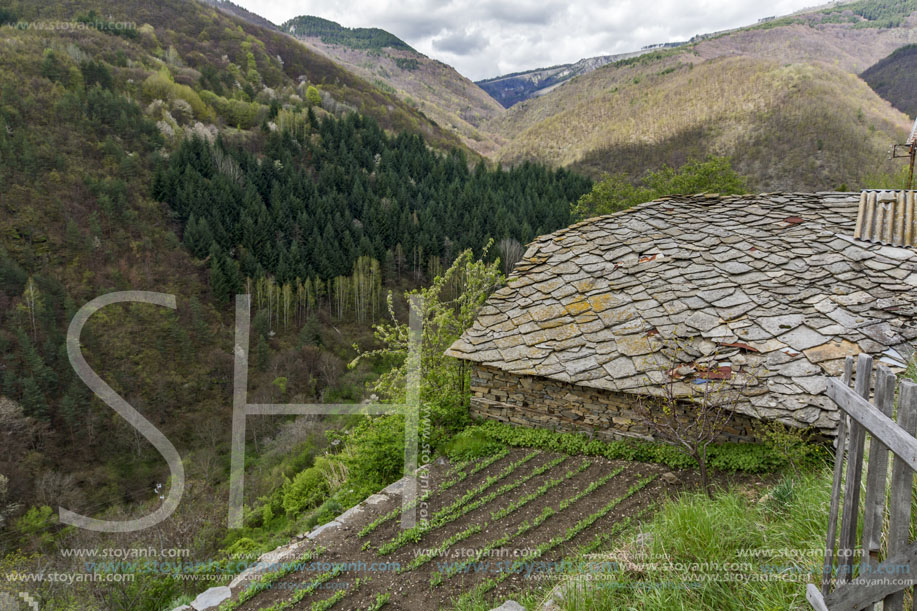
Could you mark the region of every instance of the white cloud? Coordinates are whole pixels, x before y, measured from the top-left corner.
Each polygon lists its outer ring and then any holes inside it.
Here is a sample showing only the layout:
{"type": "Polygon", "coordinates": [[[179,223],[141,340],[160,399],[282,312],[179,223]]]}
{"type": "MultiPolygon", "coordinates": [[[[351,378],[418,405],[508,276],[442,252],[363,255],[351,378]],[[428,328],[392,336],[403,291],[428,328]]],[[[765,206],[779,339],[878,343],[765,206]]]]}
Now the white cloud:
{"type": "Polygon", "coordinates": [[[432,39],[431,43],[433,48],[437,51],[460,56],[470,56],[480,52],[483,49],[488,46],[488,42],[485,36],[480,32],[467,29],[453,31],[448,30],[442,35],[432,39]]]}
{"type": "Polygon", "coordinates": [[[238,4],[279,24],[295,16],[314,15],[333,20],[349,27],[380,27],[395,34],[419,51],[453,66],[463,74],[475,80],[523,70],[571,62],[586,57],[637,50],[644,45],[685,40],[696,34],[753,24],[762,17],[787,14],[814,4],[813,0],[778,0],[768,3],[745,0],[614,0],[604,2],[597,0],[418,0],[351,0],[346,2],[310,0],[235,0],[238,4]]]}

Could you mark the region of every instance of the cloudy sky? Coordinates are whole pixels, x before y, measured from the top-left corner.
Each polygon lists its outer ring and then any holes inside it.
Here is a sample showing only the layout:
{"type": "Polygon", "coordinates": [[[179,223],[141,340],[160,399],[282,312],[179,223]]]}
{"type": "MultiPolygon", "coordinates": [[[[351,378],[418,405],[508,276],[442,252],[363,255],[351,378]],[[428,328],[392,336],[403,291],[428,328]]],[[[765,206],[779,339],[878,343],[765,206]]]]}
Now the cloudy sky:
{"type": "Polygon", "coordinates": [[[821,2],[810,0],[655,0],[360,0],[339,1],[319,0],[234,0],[240,5],[279,24],[297,15],[315,15],[352,27],[380,27],[397,35],[420,52],[451,65],[470,78],[476,80],[522,70],[572,62],[585,57],[632,51],[649,44],[685,40],[696,34],[752,24],[762,17],[787,14],[821,2]]]}

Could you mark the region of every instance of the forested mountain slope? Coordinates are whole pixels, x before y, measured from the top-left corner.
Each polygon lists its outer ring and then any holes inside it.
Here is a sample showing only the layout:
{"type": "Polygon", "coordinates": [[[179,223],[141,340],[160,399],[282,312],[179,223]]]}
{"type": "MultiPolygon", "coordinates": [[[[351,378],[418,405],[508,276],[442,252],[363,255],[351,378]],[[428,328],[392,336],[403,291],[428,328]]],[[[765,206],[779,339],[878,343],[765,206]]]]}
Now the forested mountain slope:
{"type": "Polygon", "coordinates": [[[861,76],[878,94],[888,101],[895,107],[911,117],[917,116],[917,45],[912,44],[899,48],[887,57],[882,59],[863,72],[861,76]]]}
{"type": "Polygon", "coordinates": [[[888,147],[909,128],[909,120],[870,90],[855,74],[906,42],[912,34],[909,3],[862,2],[784,18],[609,65],[572,80],[547,95],[523,102],[487,125],[499,135],[517,134],[497,155],[497,159],[510,165],[526,158],[576,167],[593,174],[622,171],[637,176],[649,169],[712,153],[733,156],[737,169],[751,178],[753,187],[761,190],[855,188],[872,176],[892,173],[897,166],[886,161],[888,147]]]}
{"type": "MultiPolygon", "coordinates": [[[[123,78],[138,86],[149,73],[166,67],[177,84],[188,85],[197,92],[208,90],[226,100],[204,97],[204,103],[228,125],[246,128],[257,125],[269,114],[271,102],[282,97],[282,89],[290,88],[288,95],[305,94],[297,89],[311,83],[338,105],[345,105],[373,117],[386,129],[419,131],[435,146],[448,147],[459,145],[459,140],[450,132],[435,125],[401,101],[281,33],[261,27],[194,0],[165,0],[153,3],[105,0],[69,3],[34,3],[21,0],[4,0],[0,5],[6,8],[21,22],[69,21],[93,11],[102,22],[134,24],[135,28],[126,30],[127,36],[105,36],[103,40],[119,44],[109,44],[112,59],[124,64],[123,78]],[[241,102],[258,105],[243,108],[241,102]]],[[[43,39],[60,41],[64,45],[85,37],[85,31],[44,31],[43,39]]],[[[195,109],[195,120],[211,119],[206,107],[195,109]]],[[[106,45],[98,42],[96,47],[87,49],[87,53],[101,52],[106,45]]]]}
{"type": "MultiPolygon", "coordinates": [[[[66,330],[76,310],[91,300],[114,291],[145,290],[176,295],[177,310],[149,305],[109,306],[92,316],[82,336],[82,349],[93,370],[170,439],[186,462],[186,495],[178,511],[154,531],[159,545],[190,548],[200,558],[213,557],[231,543],[224,540],[232,386],[232,294],[255,293],[250,394],[251,401],[361,401],[371,365],[347,369],[355,343],[372,344],[370,321],[381,314],[383,285],[397,289],[423,283],[465,245],[481,251],[489,239],[519,241],[569,223],[569,205],[591,186],[581,177],[533,166],[505,174],[479,166],[459,140],[403,103],[281,33],[269,31],[194,1],[167,0],[155,3],[73,2],[50,5],[0,1],[2,19],[16,25],[0,27],[0,473],[0,555],[24,549],[8,561],[24,572],[65,563],[56,548],[148,545],[150,532],[112,538],[56,525],[57,506],[95,517],[139,517],[157,507],[170,475],[160,454],[75,376],[66,352],[66,330]],[[308,283],[313,300],[292,305],[290,291],[308,283]],[[368,281],[375,301],[361,302],[368,281]],[[322,242],[317,252],[311,239],[317,230],[322,242]]],[[[115,587],[44,585],[40,592],[51,608],[112,609],[158,608],[195,583],[150,574],[115,587]]],[[[283,485],[317,450],[303,450],[300,435],[251,478],[249,503],[283,485]]],[[[249,428],[253,457],[278,435],[279,420],[261,417],[249,428]]]]}
{"type": "Polygon", "coordinates": [[[492,97],[450,66],[421,54],[390,33],[374,28],[345,28],[334,22],[314,17],[302,16],[283,23],[283,29],[317,52],[325,55],[386,91],[393,93],[439,125],[458,134],[468,147],[484,155],[492,154],[502,142],[480,128],[484,122],[499,115],[504,110],[492,97]]]}

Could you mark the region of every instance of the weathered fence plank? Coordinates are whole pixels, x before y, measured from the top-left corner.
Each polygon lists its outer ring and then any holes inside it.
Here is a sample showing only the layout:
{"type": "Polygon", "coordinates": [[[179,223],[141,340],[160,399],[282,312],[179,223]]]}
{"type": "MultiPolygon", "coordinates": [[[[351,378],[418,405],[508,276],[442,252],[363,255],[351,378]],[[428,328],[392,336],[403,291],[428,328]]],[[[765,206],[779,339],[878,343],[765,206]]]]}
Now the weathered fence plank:
{"type": "MultiPolygon", "coordinates": [[[[895,456],[892,467],[889,523],[887,539],[887,554],[890,558],[900,553],[907,545],[911,514],[913,471],[900,457],[895,456]]],[[[902,382],[898,402],[898,412],[897,419],[899,426],[913,436],[917,431],[917,385],[909,382],[902,382]]],[[[887,611],[899,611],[903,609],[904,591],[900,590],[885,597],[883,609],[887,611]]]]}
{"type": "MultiPolygon", "coordinates": [[[[835,460],[831,499],[829,512],[828,527],[821,592],[826,596],[831,588],[836,540],[838,515],[843,474],[844,457],[846,449],[846,438],[848,417],[844,411],[840,409],[840,417],[836,442],[835,460]]],[[[845,362],[845,371],[841,382],[848,386],[852,378],[854,358],[853,356],[847,356],[845,362]]],[[[810,602],[816,608],[815,603],[810,602]]]]}
{"type": "Polygon", "coordinates": [[[833,400],[856,421],[864,425],[871,434],[876,437],[907,464],[911,469],[917,471],[917,443],[892,420],[883,414],[866,400],[858,396],[843,386],[838,379],[829,379],[828,384],[827,395],[833,400]]]}
{"type": "MultiPolygon", "coordinates": [[[[871,437],[869,455],[867,463],[866,492],[865,498],[861,549],[862,553],[860,565],[861,571],[873,569],[878,564],[885,510],[888,461],[888,449],[879,439],[871,437]]],[[[891,417],[893,412],[896,376],[884,365],[879,365],[877,369],[875,388],[875,403],[878,409],[887,416],[891,417]]]]}
{"type": "Polygon", "coordinates": [[[825,605],[832,611],[854,611],[882,600],[890,594],[907,586],[895,582],[901,580],[913,584],[917,579],[917,574],[911,573],[903,575],[895,575],[892,570],[896,567],[917,565],[917,544],[905,544],[901,551],[888,558],[877,566],[878,570],[876,574],[859,576],[851,582],[840,587],[824,598],[825,605]]]}
{"type": "Polygon", "coordinates": [[[807,600],[815,611],[830,611],[826,605],[822,594],[814,584],[807,584],[806,595],[807,600]]]}
{"type": "MultiPolygon", "coordinates": [[[[866,427],[854,418],[850,424],[847,459],[846,483],[838,549],[838,568],[837,583],[848,583],[852,577],[858,520],[859,500],[866,427]]],[[[860,354],[857,363],[855,388],[857,396],[869,398],[873,358],[866,354],[860,354]]]]}
{"type": "MultiPolygon", "coordinates": [[[[858,358],[855,392],[849,388],[852,358],[846,360],[845,374],[842,378],[829,380],[828,394],[841,408],[832,492],[821,590],[813,584],[807,584],[806,598],[816,611],[860,611],[881,603],[883,611],[902,611],[906,590],[917,584],[917,543],[909,541],[914,475],[917,470],[917,384],[902,380],[897,403],[897,423],[891,419],[895,403],[895,375],[885,366],[879,365],[876,372],[874,405],[869,402],[872,359],[864,354],[858,358]],[[865,435],[868,430],[871,437],[866,476],[861,553],[856,552],[856,535],[859,517],[859,489],[862,481],[865,435]],[[837,546],[837,579],[831,592],[831,575],[834,562],[835,533],[842,487],[844,500],[837,546]],[[889,485],[889,500],[886,508],[889,450],[894,454],[889,485]],[[888,518],[885,558],[881,563],[883,537],[882,532],[887,514],[888,518]],[[846,479],[844,465],[846,432],[846,479]]],[[[913,597],[913,607],[917,611],[917,597],[913,597]]]]}

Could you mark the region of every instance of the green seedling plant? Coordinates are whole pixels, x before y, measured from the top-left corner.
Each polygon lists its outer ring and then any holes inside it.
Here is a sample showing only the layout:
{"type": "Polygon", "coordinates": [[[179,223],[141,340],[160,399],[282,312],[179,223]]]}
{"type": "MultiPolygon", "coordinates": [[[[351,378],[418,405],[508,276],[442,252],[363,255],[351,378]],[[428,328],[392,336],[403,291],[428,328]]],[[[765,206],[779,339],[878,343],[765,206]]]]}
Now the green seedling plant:
{"type": "Polygon", "coordinates": [[[384,607],[388,602],[391,597],[391,593],[379,593],[376,597],[374,603],[367,607],[366,611],[378,611],[384,607]]]}
{"type": "Polygon", "coordinates": [[[280,570],[266,573],[262,575],[259,579],[246,588],[235,601],[228,601],[219,607],[219,611],[233,611],[260,593],[272,587],[276,581],[302,568],[302,563],[308,561],[318,558],[326,549],[320,546],[307,552],[296,561],[285,564],[280,570]]]}
{"type": "MultiPolygon", "coordinates": [[[[444,491],[484,468],[510,453],[508,449],[504,449],[500,453],[486,458],[473,468],[471,473],[466,473],[463,469],[475,460],[468,460],[457,464],[449,473],[457,475],[454,479],[448,480],[436,489],[440,492],[444,491]]],[[[414,500],[408,503],[407,507],[399,506],[363,527],[358,533],[358,537],[365,537],[387,522],[400,516],[405,509],[412,509],[421,503],[429,500],[435,492],[430,490],[414,500]]]]}
{"type": "Polygon", "coordinates": [[[520,466],[533,458],[540,452],[536,451],[505,467],[498,475],[490,477],[447,507],[440,510],[428,521],[399,532],[395,537],[377,548],[378,555],[386,555],[410,543],[417,543],[423,535],[443,526],[472,511],[496,497],[496,493],[491,494],[476,501],[469,503],[470,500],[499,481],[506,478],[520,466]]]}

